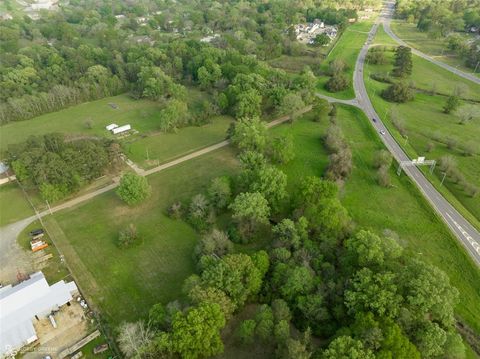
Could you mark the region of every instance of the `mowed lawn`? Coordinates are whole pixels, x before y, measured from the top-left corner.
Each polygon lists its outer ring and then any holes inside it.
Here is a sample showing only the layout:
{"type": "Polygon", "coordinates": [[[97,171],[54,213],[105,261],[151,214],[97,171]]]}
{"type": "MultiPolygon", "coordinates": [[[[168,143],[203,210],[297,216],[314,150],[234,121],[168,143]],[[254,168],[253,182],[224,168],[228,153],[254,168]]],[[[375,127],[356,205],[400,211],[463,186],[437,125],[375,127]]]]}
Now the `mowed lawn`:
{"type": "MultiPolygon", "coordinates": [[[[412,47],[430,56],[436,57],[434,58],[468,73],[473,73],[474,69],[465,66],[464,59],[453,52],[448,50],[446,38],[442,36],[438,38],[434,39],[426,32],[420,32],[414,23],[409,23],[403,20],[393,20],[391,23],[391,29],[395,34],[412,47]]],[[[462,33],[458,32],[465,40],[474,38],[472,36],[466,33],[462,33]]],[[[476,75],[480,77],[480,71],[478,68],[476,75]]]]}
{"type": "Polygon", "coordinates": [[[122,202],[113,191],[100,196],[80,206],[63,211],[47,218],[47,227],[52,233],[57,246],[64,256],[85,295],[106,317],[109,323],[115,326],[124,321],[134,321],[146,316],[150,307],[157,302],[166,303],[182,296],[181,289],[184,279],[194,272],[193,249],[199,235],[185,222],[168,218],[166,212],[169,205],[178,200],[187,200],[204,189],[214,177],[235,171],[236,161],[230,148],[225,148],[179,165],[147,177],[152,189],[152,195],[148,200],[137,207],[130,208],[122,202]],[[131,223],[134,223],[144,240],[132,248],[120,249],[115,244],[119,232],[131,223]]]}
{"type": "Polygon", "coordinates": [[[350,85],[346,90],[334,93],[330,92],[325,89],[325,85],[329,79],[329,76],[319,76],[317,87],[318,91],[326,95],[342,99],[353,99],[355,96],[353,88],[353,75],[356,59],[361,48],[364,44],[367,38],[372,25],[372,21],[365,21],[356,23],[350,26],[345,30],[336,44],[322,64],[321,68],[323,71],[327,71],[329,62],[335,59],[342,59],[349,66],[345,73],[349,80],[350,85]]]}
{"type": "Polygon", "coordinates": [[[136,138],[131,142],[127,140],[123,143],[123,149],[128,158],[145,168],[154,166],[160,163],[169,161],[177,157],[221,141],[225,139],[227,130],[233,119],[227,116],[218,116],[213,119],[211,123],[201,126],[191,126],[179,129],[177,133],[163,133],[159,132],[150,136],[141,138],[136,138]]]}
{"type": "MultiPolygon", "coordinates": [[[[366,86],[375,109],[397,141],[411,157],[425,156],[429,159],[439,160],[442,156],[449,155],[454,157],[458,167],[468,182],[480,188],[480,122],[473,120],[463,125],[459,124],[459,118],[454,114],[444,114],[442,109],[446,101],[446,96],[417,93],[413,101],[402,104],[396,104],[385,101],[379,94],[389,85],[372,80],[369,76],[372,73],[385,73],[392,69],[392,64],[380,65],[370,65],[365,66],[364,77],[366,86]],[[408,139],[402,137],[391,121],[391,113],[395,113],[404,123],[408,139]],[[467,143],[476,144],[476,154],[471,156],[465,156],[462,146],[467,143]],[[448,138],[455,140],[458,144],[455,148],[449,149],[446,144],[448,138]],[[435,145],[431,151],[427,152],[428,143],[435,145]]],[[[480,98],[480,86],[452,74],[414,55],[413,72],[411,78],[417,87],[429,91],[428,81],[430,77],[436,84],[437,91],[450,94],[456,86],[461,85],[464,90],[463,97],[480,98]]],[[[480,228],[480,202],[477,197],[472,197],[466,193],[463,187],[446,179],[443,186],[439,186],[443,175],[438,166],[432,177],[426,170],[426,175],[429,179],[456,208],[478,228],[480,228]]],[[[480,108],[480,104],[474,105],[480,108]]]]}
{"type": "Polygon", "coordinates": [[[28,217],[33,215],[34,213],[32,208],[29,204],[22,191],[16,182],[5,184],[0,186],[0,227],[28,217]]]}
{"type": "MultiPolygon", "coordinates": [[[[392,188],[381,188],[376,181],[376,171],[373,166],[373,159],[376,151],[384,148],[376,132],[371,126],[365,116],[355,107],[339,106],[338,121],[353,153],[354,169],[341,191],[342,202],[359,228],[369,228],[380,234],[389,229],[398,234],[401,244],[410,252],[436,265],[447,273],[453,285],[457,287],[460,293],[457,315],[480,334],[480,271],[467,254],[462,246],[450,233],[446,226],[436,215],[417,189],[406,176],[396,177],[394,167],[389,171],[392,181],[392,188]]],[[[323,145],[323,137],[328,126],[328,122],[316,123],[308,120],[308,115],[292,125],[283,125],[272,130],[275,133],[289,133],[293,135],[295,143],[296,157],[292,162],[283,167],[288,176],[290,189],[295,189],[303,176],[314,175],[319,176],[323,174],[328,163],[327,154],[323,145]]]]}

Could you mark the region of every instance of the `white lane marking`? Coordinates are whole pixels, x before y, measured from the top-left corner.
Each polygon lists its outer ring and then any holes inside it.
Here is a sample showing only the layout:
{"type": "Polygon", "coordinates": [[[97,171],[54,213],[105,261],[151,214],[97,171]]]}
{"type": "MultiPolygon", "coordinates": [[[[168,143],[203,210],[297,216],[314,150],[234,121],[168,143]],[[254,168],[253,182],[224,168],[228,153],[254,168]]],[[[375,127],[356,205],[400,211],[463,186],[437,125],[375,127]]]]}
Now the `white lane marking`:
{"type": "Polygon", "coordinates": [[[477,253],[480,254],[480,245],[458,224],[447,211],[446,214],[454,224],[457,228],[467,240],[477,253]]]}

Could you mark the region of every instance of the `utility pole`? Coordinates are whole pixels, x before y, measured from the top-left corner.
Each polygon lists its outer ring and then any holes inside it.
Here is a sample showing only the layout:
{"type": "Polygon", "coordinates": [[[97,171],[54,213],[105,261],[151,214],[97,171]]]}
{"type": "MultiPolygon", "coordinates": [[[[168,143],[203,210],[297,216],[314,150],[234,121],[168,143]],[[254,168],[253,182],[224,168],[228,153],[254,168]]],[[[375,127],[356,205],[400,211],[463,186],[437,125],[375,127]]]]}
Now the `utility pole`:
{"type": "Polygon", "coordinates": [[[408,137],[409,136],[405,135],[405,139],[404,146],[405,147],[408,141],[408,137]]]}
{"type": "Polygon", "coordinates": [[[477,71],[477,69],[480,63],[480,61],[477,61],[477,63],[475,67],[474,72],[475,74],[477,71]]]}
{"type": "Polygon", "coordinates": [[[440,186],[442,186],[446,176],[446,172],[443,172],[443,176],[441,181],[440,186]]]}
{"type": "Polygon", "coordinates": [[[46,200],[46,202],[50,215],[52,215],[51,207],[50,206],[48,200],[46,200]]]}

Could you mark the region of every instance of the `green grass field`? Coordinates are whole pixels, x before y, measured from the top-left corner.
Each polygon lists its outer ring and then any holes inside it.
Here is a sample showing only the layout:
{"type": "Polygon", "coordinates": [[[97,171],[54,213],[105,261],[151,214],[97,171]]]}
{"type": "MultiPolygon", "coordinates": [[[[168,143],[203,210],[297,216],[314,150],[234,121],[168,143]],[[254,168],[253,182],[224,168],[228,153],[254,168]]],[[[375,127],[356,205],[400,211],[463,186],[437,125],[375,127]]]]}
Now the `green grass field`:
{"type": "MultiPolygon", "coordinates": [[[[423,156],[436,160],[445,155],[450,155],[454,157],[460,170],[469,182],[480,188],[480,144],[478,140],[480,136],[480,124],[474,120],[460,126],[458,117],[454,114],[443,114],[442,109],[446,100],[445,96],[417,93],[414,101],[403,104],[393,104],[384,100],[380,95],[382,90],[388,85],[369,79],[369,73],[385,73],[393,68],[391,64],[383,65],[370,65],[365,66],[364,77],[366,86],[375,109],[397,141],[412,158],[423,156]],[[402,137],[391,121],[391,112],[397,113],[404,122],[408,137],[408,141],[402,137]],[[477,143],[477,154],[472,156],[465,156],[461,146],[467,142],[477,143]],[[450,150],[445,143],[446,138],[451,138],[457,141],[458,146],[450,150]],[[434,149],[428,153],[427,148],[428,143],[434,143],[434,149]]],[[[478,99],[480,95],[480,86],[462,79],[437,66],[431,65],[425,60],[414,56],[413,72],[411,77],[418,88],[428,90],[428,79],[435,79],[437,91],[451,93],[454,87],[461,83],[465,90],[463,96],[478,99]]],[[[426,170],[426,175],[435,186],[475,227],[480,228],[480,202],[477,197],[470,197],[460,185],[452,182],[447,179],[441,187],[440,183],[443,173],[437,168],[432,177],[426,170]]]]}
{"type": "MultiPolygon", "coordinates": [[[[201,126],[190,126],[182,128],[174,133],[163,133],[158,131],[158,120],[160,105],[154,102],[145,100],[135,100],[127,95],[120,95],[74,106],[57,112],[44,115],[30,120],[14,122],[0,127],[0,159],[9,145],[26,140],[29,136],[55,132],[60,132],[70,136],[100,136],[114,138],[112,134],[105,130],[105,126],[113,122],[119,125],[130,123],[139,133],[120,140],[125,154],[135,162],[142,167],[149,168],[223,140],[232,119],[227,116],[216,116],[211,123],[201,126]],[[87,129],[84,124],[87,118],[93,119],[94,124],[92,129],[87,129]],[[116,104],[118,109],[111,108],[110,103],[116,104]]],[[[20,189],[14,185],[0,186],[0,226],[25,218],[33,214],[20,189]]],[[[209,98],[206,93],[193,89],[188,89],[188,101],[189,107],[194,113],[199,110],[198,106],[203,100],[209,98]]],[[[107,177],[96,181],[64,200],[103,186],[111,179],[107,177]]],[[[33,189],[28,195],[36,207],[40,212],[46,209],[46,204],[33,189]]]]}
{"type": "MultiPolygon", "coordinates": [[[[376,132],[361,111],[353,107],[339,106],[338,121],[352,150],[354,165],[353,172],[341,191],[342,201],[359,228],[369,228],[381,234],[386,229],[394,231],[401,239],[401,244],[409,251],[436,265],[448,274],[451,281],[460,291],[460,302],[457,308],[457,314],[480,334],[480,292],[480,272],[463,248],[451,234],[444,223],[435,215],[433,210],[415,187],[406,176],[396,177],[393,167],[390,172],[392,183],[392,188],[383,188],[376,183],[376,171],[373,167],[374,153],[384,147],[376,132]]],[[[283,168],[288,176],[290,189],[296,188],[301,177],[311,175],[322,175],[328,163],[322,142],[328,123],[317,123],[309,121],[307,117],[291,125],[283,125],[272,130],[276,133],[289,133],[293,135],[297,157],[283,168]]]]}
{"type": "Polygon", "coordinates": [[[356,23],[348,27],[343,33],[341,37],[337,42],[336,45],[329,54],[322,64],[321,69],[325,72],[328,68],[328,64],[331,60],[339,58],[344,60],[348,66],[348,68],[345,74],[349,78],[350,84],[349,88],[343,91],[334,93],[327,91],[324,87],[329,78],[328,76],[319,76],[317,87],[318,91],[326,95],[342,99],[352,99],[355,97],[352,83],[355,64],[359,51],[367,39],[368,33],[372,25],[372,21],[365,21],[356,23]]]}
{"type": "Polygon", "coordinates": [[[199,235],[185,222],[172,220],[166,216],[166,209],[173,202],[180,199],[187,199],[199,192],[208,184],[211,178],[232,172],[236,165],[230,147],[209,154],[195,160],[183,163],[175,167],[148,177],[153,190],[152,196],[146,202],[135,208],[130,208],[121,202],[114,192],[109,192],[94,199],[79,207],[67,210],[46,218],[47,229],[52,233],[59,249],[65,257],[77,281],[89,300],[98,307],[112,325],[116,325],[122,321],[133,321],[146,316],[151,305],[159,302],[166,303],[181,296],[181,287],[184,279],[194,272],[193,248],[199,235]],[[119,249],[115,244],[119,231],[130,223],[135,223],[143,238],[143,243],[126,249],[119,249]]]}
{"type": "Polygon", "coordinates": [[[155,120],[160,107],[157,103],[145,100],[135,100],[126,95],[119,95],[81,104],[59,111],[43,115],[29,120],[12,122],[1,127],[1,141],[0,150],[4,151],[9,144],[22,142],[32,135],[40,135],[52,132],[58,132],[73,135],[100,136],[109,137],[113,136],[105,128],[106,125],[113,123],[120,125],[130,123],[133,128],[141,132],[146,132],[156,130],[155,120]],[[93,128],[88,130],[85,126],[85,121],[90,118],[93,122],[93,128]],[[114,103],[118,106],[118,109],[114,109],[107,104],[114,103]]]}
{"type": "Polygon", "coordinates": [[[142,167],[147,168],[165,162],[215,143],[219,142],[225,139],[227,130],[232,120],[229,116],[218,116],[211,123],[198,127],[194,126],[182,128],[176,133],[157,133],[147,137],[137,138],[131,142],[128,140],[123,143],[123,148],[125,155],[142,167]]]}
{"type": "MultiPolygon", "coordinates": [[[[458,68],[458,69],[468,73],[473,73],[474,69],[466,67],[462,58],[453,52],[450,51],[446,48],[447,42],[445,37],[441,37],[434,39],[427,33],[418,30],[415,24],[409,23],[403,20],[393,20],[391,23],[391,28],[394,33],[412,47],[447,64],[458,68]]],[[[470,39],[473,37],[468,34],[464,33],[457,33],[466,39],[470,39]]],[[[480,71],[478,68],[476,75],[480,77],[480,71]]]]}
{"type": "MultiPolygon", "coordinates": [[[[0,137],[0,158],[10,144],[22,142],[32,135],[40,135],[53,132],[58,132],[73,136],[98,136],[110,138],[116,138],[104,127],[114,122],[118,125],[131,124],[132,128],[142,135],[148,135],[159,131],[159,120],[161,105],[157,102],[146,100],[136,100],[125,94],[73,106],[63,110],[43,115],[29,120],[13,122],[1,126],[0,137]],[[90,130],[84,125],[87,119],[93,120],[93,126],[90,130]],[[113,108],[108,104],[116,104],[118,108],[113,108]]],[[[196,89],[189,88],[187,98],[189,109],[194,113],[198,111],[199,103],[208,98],[207,94],[196,89]]]]}
{"type": "Polygon", "coordinates": [[[15,181],[14,183],[10,183],[0,186],[0,227],[28,217],[34,214],[33,210],[26,199],[17,183],[15,181]]]}

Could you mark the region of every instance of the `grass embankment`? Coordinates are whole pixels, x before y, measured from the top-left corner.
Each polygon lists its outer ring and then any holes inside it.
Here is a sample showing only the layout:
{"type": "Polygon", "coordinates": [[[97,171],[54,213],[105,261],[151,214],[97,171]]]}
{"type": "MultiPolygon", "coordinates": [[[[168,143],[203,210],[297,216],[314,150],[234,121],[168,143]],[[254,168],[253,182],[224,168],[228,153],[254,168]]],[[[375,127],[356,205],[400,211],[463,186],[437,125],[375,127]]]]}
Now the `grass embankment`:
{"type": "MultiPolygon", "coordinates": [[[[391,25],[392,31],[400,38],[412,47],[440,61],[457,68],[462,71],[469,73],[473,73],[474,69],[465,66],[465,61],[456,53],[447,49],[447,42],[446,37],[433,38],[426,32],[420,32],[414,23],[409,23],[403,20],[392,20],[391,25]]],[[[474,37],[466,33],[456,32],[466,40],[474,38],[474,37]]],[[[477,69],[476,76],[480,76],[480,69],[477,69]]]]}
{"type": "Polygon", "coordinates": [[[166,303],[181,296],[181,287],[184,279],[194,272],[193,248],[199,235],[185,222],[172,220],[166,216],[167,207],[176,200],[188,199],[208,185],[211,178],[233,172],[236,165],[230,149],[226,148],[206,155],[193,161],[186,162],[160,173],[147,177],[152,189],[152,196],[144,203],[137,207],[131,208],[121,202],[113,191],[102,195],[79,207],[66,210],[46,219],[48,228],[54,236],[59,249],[65,257],[87,298],[106,316],[110,324],[116,325],[123,321],[133,321],[146,316],[150,307],[157,302],[166,303]],[[130,223],[134,223],[143,239],[142,243],[126,249],[119,249],[115,244],[119,231],[125,228],[130,223]]]}
{"type": "MultiPolygon", "coordinates": [[[[365,83],[371,100],[377,112],[397,141],[411,157],[425,156],[430,159],[438,159],[443,156],[448,155],[454,157],[459,169],[469,183],[480,188],[480,144],[478,140],[480,136],[480,124],[474,120],[463,125],[459,124],[459,118],[454,114],[445,114],[442,110],[446,100],[446,96],[423,93],[417,93],[413,101],[403,104],[393,104],[384,100],[380,95],[382,90],[389,85],[372,80],[369,76],[372,73],[386,73],[392,69],[391,63],[384,65],[366,65],[364,72],[365,83]],[[408,139],[402,137],[391,121],[391,112],[396,113],[404,124],[408,139]],[[476,155],[466,156],[461,147],[468,142],[477,143],[476,155]],[[452,139],[458,144],[453,148],[448,148],[446,139],[452,139]],[[433,144],[433,149],[427,153],[429,143],[433,144]]],[[[478,100],[480,96],[480,86],[459,77],[414,55],[413,60],[413,72],[411,77],[416,87],[429,92],[432,88],[431,83],[435,80],[437,93],[451,94],[456,86],[461,85],[463,89],[463,97],[478,100]]],[[[477,197],[471,197],[463,187],[447,178],[442,186],[439,185],[444,173],[437,167],[432,176],[427,170],[423,171],[427,177],[438,190],[476,227],[480,229],[480,202],[477,197]]],[[[387,56],[390,61],[393,54],[387,51],[387,56]]]]}
{"type": "Polygon", "coordinates": [[[340,59],[344,60],[348,67],[345,74],[349,80],[349,86],[346,90],[334,93],[330,92],[325,89],[325,85],[329,79],[329,76],[319,76],[318,80],[317,89],[320,93],[340,99],[353,99],[355,96],[353,88],[353,75],[356,59],[361,48],[364,44],[367,38],[372,25],[372,21],[365,21],[356,23],[348,27],[343,33],[335,46],[321,65],[321,70],[325,72],[328,70],[328,63],[335,59],[340,59]]]}
{"type": "MultiPolygon", "coordinates": [[[[480,271],[467,254],[463,247],[451,234],[444,223],[435,214],[433,210],[407,176],[396,177],[395,168],[391,167],[390,174],[393,185],[389,188],[383,188],[377,184],[373,160],[376,151],[385,148],[376,132],[361,111],[353,107],[339,106],[338,121],[352,150],[354,166],[353,171],[341,192],[342,202],[360,228],[369,228],[379,233],[388,229],[397,233],[406,250],[439,267],[447,273],[453,285],[458,288],[460,295],[456,313],[470,326],[480,333],[480,290],[480,271]]],[[[322,175],[328,163],[327,154],[322,144],[322,140],[329,123],[316,123],[303,119],[291,125],[284,125],[274,129],[273,133],[292,133],[295,142],[296,158],[283,168],[288,176],[290,189],[296,189],[300,177],[310,175],[322,175]]]]}

